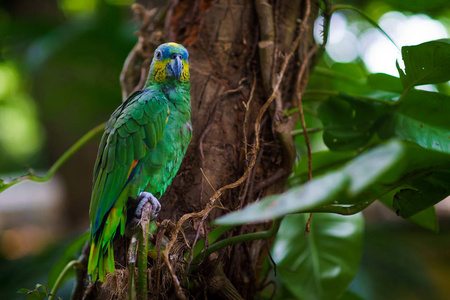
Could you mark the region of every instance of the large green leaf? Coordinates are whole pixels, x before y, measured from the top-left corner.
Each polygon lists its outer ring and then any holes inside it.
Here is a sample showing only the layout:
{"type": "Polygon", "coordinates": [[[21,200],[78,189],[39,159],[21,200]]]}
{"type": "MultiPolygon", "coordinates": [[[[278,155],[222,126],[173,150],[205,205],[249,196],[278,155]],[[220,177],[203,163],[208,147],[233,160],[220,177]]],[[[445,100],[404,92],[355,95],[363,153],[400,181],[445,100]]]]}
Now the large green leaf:
{"type": "Polygon", "coordinates": [[[437,233],[439,230],[439,226],[435,208],[436,207],[432,206],[426,209],[421,211],[410,217],[405,219],[413,223],[431,231],[437,233]]]}
{"type": "Polygon", "coordinates": [[[240,211],[228,214],[215,222],[219,224],[240,224],[248,222],[252,222],[265,220],[269,220],[275,217],[279,217],[287,214],[304,210],[312,209],[321,205],[332,203],[336,199],[339,194],[343,193],[348,185],[349,178],[343,172],[332,172],[320,178],[318,178],[302,186],[293,188],[284,194],[278,195],[270,196],[260,201],[250,205],[240,211]]]}
{"type": "Polygon", "coordinates": [[[391,10],[404,11],[423,14],[424,12],[428,15],[432,16],[431,12],[440,15],[443,13],[443,8],[448,7],[448,0],[407,0],[409,1],[401,0],[384,0],[382,5],[387,5],[391,10]]]}
{"type": "MultiPolygon", "coordinates": [[[[437,219],[436,211],[434,207],[435,206],[431,206],[426,209],[421,211],[410,217],[405,219],[417,225],[427,229],[434,232],[439,232],[439,227],[437,219]]],[[[394,212],[397,210],[393,206],[393,202],[394,196],[397,192],[406,187],[406,185],[393,190],[379,198],[380,202],[390,209],[394,212]]]]}
{"type": "Polygon", "coordinates": [[[382,73],[377,73],[375,74],[371,74],[367,77],[367,81],[370,86],[376,90],[384,91],[388,91],[397,93],[401,93],[403,90],[402,84],[401,80],[397,77],[382,73]]]}
{"type": "MultiPolygon", "coordinates": [[[[321,61],[318,66],[316,66],[308,81],[308,89],[335,90],[351,94],[364,94],[370,91],[372,87],[365,85],[367,75],[367,71],[360,64],[354,63],[335,63],[329,68],[325,62],[321,61]]],[[[310,99],[306,93],[305,98],[306,100],[310,99]]]]}
{"type": "Polygon", "coordinates": [[[450,173],[448,170],[441,170],[433,174],[414,180],[409,184],[410,188],[400,190],[395,194],[394,199],[393,206],[397,214],[405,218],[410,217],[423,210],[445,199],[450,193],[450,185],[449,187],[450,173]]]}
{"type": "Polygon", "coordinates": [[[350,290],[348,290],[338,299],[341,300],[363,300],[365,299],[358,294],[350,290]]]}
{"type": "Polygon", "coordinates": [[[413,46],[406,46],[402,47],[402,56],[405,67],[405,72],[402,71],[397,62],[397,67],[404,87],[407,88],[418,85],[438,83],[445,82],[450,80],[450,39],[443,39],[428,42],[413,46]]]}
{"type": "MultiPolygon", "coordinates": [[[[351,159],[356,156],[356,151],[341,151],[337,152],[326,150],[324,151],[314,152],[312,162],[312,172],[315,176],[324,174],[325,173],[339,168],[351,159]]],[[[292,176],[289,179],[289,185],[291,186],[300,184],[304,182],[308,181],[309,177],[308,170],[308,161],[306,158],[300,160],[295,164],[292,176]]]]}
{"type": "Polygon", "coordinates": [[[395,181],[399,176],[400,171],[401,173],[406,152],[406,148],[404,144],[397,142],[391,142],[384,145],[377,147],[366,153],[357,157],[349,163],[342,170],[351,177],[351,183],[348,190],[349,194],[355,196],[360,193],[383,177],[386,179],[386,175],[390,176],[389,181],[395,181]],[[386,174],[390,172],[391,174],[386,174]]]}
{"type": "Polygon", "coordinates": [[[387,138],[398,137],[407,140],[413,141],[425,148],[436,150],[450,154],[450,123],[449,119],[450,109],[450,97],[446,95],[439,93],[416,90],[410,90],[403,100],[398,106],[397,112],[384,120],[383,124],[379,130],[380,137],[387,138]]]}
{"type": "Polygon", "coordinates": [[[388,106],[378,103],[373,103],[357,98],[342,94],[338,97],[332,97],[320,106],[318,112],[318,116],[322,121],[324,128],[323,138],[324,142],[330,150],[343,151],[354,150],[366,145],[371,138],[373,134],[378,128],[376,123],[380,116],[385,114],[388,106]]]}
{"type": "MultiPolygon", "coordinates": [[[[376,131],[381,138],[388,139],[395,137],[415,142],[423,147],[443,152],[450,153],[450,124],[448,117],[450,110],[450,96],[439,93],[419,90],[410,90],[399,104],[392,106],[381,103],[368,101],[362,98],[353,97],[343,94],[339,97],[332,97],[319,107],[318,116],[322,121],[324,128],[323,140],[330,149],[335,151],[356,150],[366,145],[376,131]]],[[[390,92],[382,92],[378,91],[369,96],[390,102],[400,95],[390,92]]]]}
{"type": "Polygon", "coordinates": [[[416,144],[409,142],[392,141],[381,145],[355,158],[336,171],[330,172],[301,186],[292,188],[283,194],[271,196],[248,206],[242,210],[228,214],[215,222],[222,224],[240,224],[248,222],[262,221],[283,216],[287,214],[309,211],[314,211],[326,205],[340,206],[365,202],[374,200],[407,182],[425,175],[438,168],[450,166],[450,155],[422,148],[416,144]]]}
{"type": "Polygon", "coordinates": [[[311,225],[309,235],[305,237],[305,224],[309,215],[288,215],[283,221],[273,247],[273,258],[277,266],[279,276],[289,290],[300,299],[338,299],[346,290],[356,273],[361,259],[364,223],[363,215],[359,214],[351,216],[342,216],[331,214],[314,214],[311,225]]]}

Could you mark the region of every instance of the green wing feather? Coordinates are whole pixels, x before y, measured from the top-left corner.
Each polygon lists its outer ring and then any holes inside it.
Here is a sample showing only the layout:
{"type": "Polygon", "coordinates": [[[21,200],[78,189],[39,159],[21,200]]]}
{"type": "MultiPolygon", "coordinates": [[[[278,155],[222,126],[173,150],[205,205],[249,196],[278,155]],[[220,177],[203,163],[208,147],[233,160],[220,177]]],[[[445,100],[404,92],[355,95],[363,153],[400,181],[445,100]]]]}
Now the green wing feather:
{"type": "MultiPolygon", "coordinates": [[[[139,173],[132,168],[140,169],[144,164],[146,159],[162,138],[168,115],[168,100],[162,92],[150,89],[133,93],[112,115],[101,141],[97,158],[94,169],[93,189],[90,208],[91,238],[91,250],[88,267],[88,272],[95,282],[97,275],[103,282],[107,272],[114,273],[114,259],[112,247],[112,241],[119,225],[123,235],[126,219],[126,202],[129,197],[138,197],[130,192],[136,193],[136,189],[131,189],[132,179],[139,173]]],[[[140,189],[145,189],[143,185],[140,189]]]]}

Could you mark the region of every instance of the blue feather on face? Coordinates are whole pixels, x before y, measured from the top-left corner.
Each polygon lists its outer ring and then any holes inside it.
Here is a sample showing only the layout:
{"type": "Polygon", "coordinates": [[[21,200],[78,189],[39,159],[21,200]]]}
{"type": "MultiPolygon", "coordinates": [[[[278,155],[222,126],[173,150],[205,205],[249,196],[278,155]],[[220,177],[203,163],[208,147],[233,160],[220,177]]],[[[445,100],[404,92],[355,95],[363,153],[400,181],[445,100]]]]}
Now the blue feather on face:
{"type": "Polygon", "coordinates": [[[160,45],[155,51],[148,80],[156,82],[162,83],[169,79],[174,79],[179,82],[187,82],[189,79],[189,66],[188,59],[189,55],[187,50],[182,45],[173,42],[160,45]]]}
{"type": "Polygon", "coordinates": [[[158,60],[170,59],[172,54],[176,53],[182,55],[182,59],[188,62],[188,59],[189,55],[187,50],[180,44],[175,43],[171,42],[172,43],[166,43],[159,46],[155,51],[155,53],[154,58],[158,60]]]}

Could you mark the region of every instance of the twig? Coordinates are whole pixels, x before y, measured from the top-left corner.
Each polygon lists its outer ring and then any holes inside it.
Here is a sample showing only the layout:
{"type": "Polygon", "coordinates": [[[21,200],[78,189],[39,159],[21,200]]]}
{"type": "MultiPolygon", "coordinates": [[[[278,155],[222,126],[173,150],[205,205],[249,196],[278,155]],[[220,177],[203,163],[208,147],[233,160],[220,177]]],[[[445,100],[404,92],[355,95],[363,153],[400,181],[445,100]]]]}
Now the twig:
{"type": "MultiPolygon", "coordinates": [[[[258,151],[257,158],[255,164],[255,166],[250,175],[250,179],[248,180],[250,183],[248,194],[249,195],[249,199],[254,199],[254,186],[255,180],[254,180],[256,175],[255,168],[256,167],[260,164],[262,157],[264,153],[264,147],[261,147],[259,153],[258,151]]],[[[244,199],[242,199],[240,208],[242,208],[244,199]]],[[[261,121],[264,122],[268,119],[266,118],[261,121]]]]}
{"type": "Polygon", "coordinates": [[[64,278],[71,269],[72,267],[76,267],[80,265],[80,262],[77,260],[73,260],[68,263],[58,277],[52,289],[48,300],[53,300],[56,295],[56,293],[60,287],[60,286],[62,283],[64,278]]]}
{"type": "Polygon", "coordinates": [[[254,191],[258,192],[268,186],[276,182],[281,178],[286,175],[287,175],[287,173],[285,169],[278,169],[272,176],[262,181],[258,184],[254,190],[254,191]]]}
{"type": "MultiPolygon", "coordinates": [[[[307,147],[308,159],[308,169],[309,181],[313,181],[312,172],[312,153],[311,146],[308,133],[307,131],[306,124],[303,111],[302,99],[302,95],[300,90],[300,86],[302,78],[303,78],[303,74],[306,68],[306,62],[310,60],[312,56],[315,52],[317,48],[317,45],[314,45],[303,62],[298,76],[296,88],[296,93],[298,100],[299,113],[303,130],[303,133],[305,138],[305,142],[307,147]]],[[[305,227],[305,237],[309,234],[313,213],[310,213],[308,220],[305,227]]]]}
{"type": "Polygon", "coordinates": [[[248,154],[247,149],[248,145],[247,136],[247,126],[249,110],[254,94],[254,93],[256,86],[256,75],[254,71],[253,74],[253,81],[249,97],[248,101],[245,104],[245,110],[246,108],[244,119],[243,127],[244,143],[244,148],[245,158],[247,161],[248,157],[248,154]]]}
{"type": "Polygon", "coordinates": [[[317,49],[317,45],[314,45],[308,53],[304,60],[302,64],[297,78],[296,87],[296,96],[298,101],[299,113],[304,135],[307,148],[308,156],[308,168],[309,180],[312,180],[312,154],[310,142],[305,120],[303,112],[302,97],[302,92],[300,87],[304,72],[306,68],[308,62],[317,49]]]}
{"type": "Polygon", "coordinates": [[[134,16],[142,22],[140,27],[137,32],[139,37],[138,41],[129,54],[126,59],[120,75],[120,80],[122,88],[122,98],[124,102],[132,92],[142,88],[146,81],[151,57],[152,48],[145,51],[142,50],[152,43],[152,35],[155,31],[152,21],[154,16],[158,13],[158,9],[155,8],[147,11],[143,5],[135,3],[131,6],[134,16]],[[140,73],[138,79],[136,73],[138,72],[135,67],[141,65],[140,73]],[[139,81],[137,85],[135,85],[135,81],[139,81]],[[153,33],[149,35],[149,31],[153,33]]]}
{"type": "Polygon", "coordinates": [[[137,281],[138,279],[137,290],[137,300],[146,300],[148,291],[147,267],[148,255],[148,243],[149,225],[151,221],[150,218],[152,214],[152,206],[148,201],[144,206],[142,210],[141,220],[139,222],[140,227],[139,234],[137,256],[138,261],[137,262],[138,272],[137,281]]]}
{"type": "MultiPolygon", "coordinates": [[[[308,168],[309,180],[312,181],[312,154],[310,142],[306,126],[305,117],[304,119],[302,100],[302,95],[301,84],[306,67],[317,49],[316,43],[310,50],[306,56],[303,60],[297,78],[296,87],[295,92],[296,90],[296,96],[298,101],[299,113],[300,117],[308,153],[308,168]]],[[[303,26],[309,18],[310,12],[310,1],[308,0],[306,3],[306,10],[305,14],[306,16],[305,20],[302,24],[301,29],[301,36],[305,30],[305,26],[303,26]]],[[[312,218],[312,213],[311,213],[307,222],[305,230],[305,235],[309,234],[309,230],[312,218]]]]}
{"type": "Polygon", "coordinates": [[[261,39],[258,43],[261,71],[263,82],[264,88],[268,93],[273,86],[274,75],[273,72],[274,68],[275,40],[275,29],[273,17],[273,12],[272,5],[270,5],[268,0],[255,0],[254,3],[256,9],[260,31],[261,39]]]}
{"type": "Polygon", "coordinates": [[[190,253],[189,258],[187,265],[186,270],[188,273],[193,257],[193,253],[200,234],[201,229],[205,220],[207,216],[205,213],[205,216],[203,216],[198,226],[198,227],[194,241],[192,245],[190,253]]]}
{"type": "Polygon", "coordinates": [[[250,233],[231,237],[227,239],[222,240],[215,243],[206,248],[193,259],[192,263],[195,265],[199,263],[199,261],[207,257],[211,254],[228,246],[236,244],[255,240],[268,239],[276,235],[279,229],[281,223],[281,219],[274,219],[272,226],[269,230],[261,232],[250,233]]]}
{"type": "Polygon", "coordinates": [[[209,185],[214,192],[216,192],[216,190],[211,183],[204,172],[203,168],[200,168],[202,174],[209,185]]]}
{"type": "Polygon", "coordinates": [[[324,0],[325,8],[323,15],[324,19],[323,30],[322,32],[323,36],[323,42],[321,46],[323,48],[325,48],[327,44],[328,40],[329,33],[331,20],[332,10],[332,5],[330,0],[324,0]]]}
{"type": "Polygon", "coordinates": [[[157,270],[156,279],[156,294],[158,295],[160,292],[160,288],[161,268],[161,246],[163,237],[167,227],[167,224],[171,221],[167,220],[163,220],[158,228],[158,232],[156,240],[156,248],[158,256],[157,258],[156,265],[157,265],[156,272],[157,270]]]}
{"type": "MultiPolygon", "coordinates": [[[[313,128],[309,129],[306,129],[306,131],[308,134],[313,133],[319,132],[323,130],[323,128],[313,128]]],[[[291,131],[291,134],[292,136],[303,135],[305,131],[302,129],[300,130],[295,130],[291,131]]]]}
{"type": "Polygon", "coordinates": [[[68,159],[97,134],[102,131],[103,131],[106,125],[106,122],[99,125],[92,129],[82,137],[63,154],[50,168],[44,176],[39,176],[31,172],[28,174],[12,180],[8,181],[2,181],[0,178],[0,192],[1,192],[14,185],[18,183],[26,180],[30,180],[38,182],[45,182],[52,178],[56,172],[68,159]]]}
{"type": "Polygon", "coordinates": [[[204,160],[203,143],[204,140],[211,127],[216,116],[218,109],[217,111],[218,106],[218,102],[216,101],[214,105],[213,112],[210,116],[210,118],[209,118],[205,128],[202,133],[199,140],[199,149],[202,160],[201,161],[201,166],[203,167],[204,160]]]}
{"type": "Polygon", "coordinates": [[[137,234],[134,234],[131,239],[128,253],[129,273],[129,288],[128,299],[130,300],[134,300],[136,299],[135,278],[135,269],[137,244],[138,240],[137,238],[137,234]]]}
{"type": "Polygon", "coordinates": [[[72,300],[81,300],[83,297],[84,283],[87,276],[87,267],[90,248],[90,243],[89,239],[88,239],[82,249],[80,257],[78,258],[78,262],[80,262],[80,266],[79,264],[76,269],[76,274],[75,285],[72,292],[71,299],[72,300]]]}
{"type": "Polygon", "coordinates": [[[274,275],[276,278],[277,274],[277,267],[276,263],[273,258],[270,252],[270,248],[269,245],[268,240],[265,240],[266,250],[268,254],[269,259],[273,265],[274,267],[274,275]]]}

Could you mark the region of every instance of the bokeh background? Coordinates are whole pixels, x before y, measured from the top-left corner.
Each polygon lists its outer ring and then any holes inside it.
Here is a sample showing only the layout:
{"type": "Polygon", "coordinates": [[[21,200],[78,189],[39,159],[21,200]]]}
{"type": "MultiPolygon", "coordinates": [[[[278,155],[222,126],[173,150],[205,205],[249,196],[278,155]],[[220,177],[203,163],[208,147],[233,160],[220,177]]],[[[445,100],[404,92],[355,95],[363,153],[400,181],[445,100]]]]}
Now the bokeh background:
{"type": "MultiPolygon", "coordinates": [[[[139,25],[133,19],[130,8],[134,0],[16,0],[0,2],[0,178],[7,179],[24,174],[30,169],[42,174],[74,143],[89,130],[106,120],[121,101],[119,77],[125,58],[138,39],[135,33],[139,25]]],[[[88,214],[93,166],[97,153],[99,135],[79,151],[65,164],[53,179],[46,183],[23,182],[0,194],[0,299],[26,299],[15,293],[20,288],[33,289],[36,283],[46,284],[53,265],[61,257],[66,246],[89,227],[88,214]]],[[[408,223],[380,205],[373,205],[364,213],[367,221],[364,253],[361,268],[351,287],[366,299],[450,299],[450,201],[448,199],[437,205],[440,232],[431,232],[408,223]]],[[[355,12],[343,11],[333,15],[327,52],[321,63],[347,73],[349,78],[362,78],[369,73],[380,72],[398,76],[394,63],[401,55],[390,41],[355,12]]],[[[376,1],[339,1],[360,8],[383,28],[399,46],[412,45],[435,39],[448,38],[450,33],[450,5],[447,0],[376,1]]],[[[428,85],[419,88],[450,94],[450,84],[428,85]]],[[[139,1],[147,7],[159,7],[167,5],[166,1],[139,1]]],[[[68,300],[73,281],[68,281],[60,295],[68,300]]],[[[337,88],[347,80],[336,81],[330,77],[329,82],[322,83],[337,88]]],[[[321,41],[320,17],[315,32],[316,40],[321,41]]]]}

